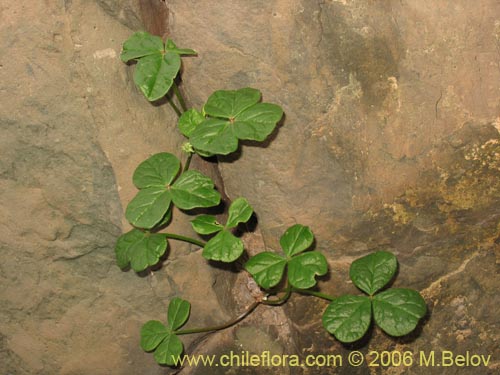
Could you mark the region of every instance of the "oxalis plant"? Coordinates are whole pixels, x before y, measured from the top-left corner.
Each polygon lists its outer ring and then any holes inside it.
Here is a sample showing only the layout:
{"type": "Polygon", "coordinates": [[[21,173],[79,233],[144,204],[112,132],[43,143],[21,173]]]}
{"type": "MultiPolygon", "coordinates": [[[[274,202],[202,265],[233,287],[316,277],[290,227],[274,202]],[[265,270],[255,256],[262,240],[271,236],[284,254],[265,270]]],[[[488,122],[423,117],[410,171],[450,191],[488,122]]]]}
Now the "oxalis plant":
{"type": "MultiPolygon", "coordinates": [[[[159,263],[167,250],[169,240],[184,241],[203,248],[202,255],[207,260],[230,263],[239,259],[244,252],[244,243],[235,233],[237,228],[250,220],[254,210],[244,197],[237,198],[229,205],[227,223],[221,223],[212,215],[197,215],[191,222],[193,230],[199,235],[212,237],[206,242],[199,237],[194,238],[163,231],[171,222],[173,205],[182,210],[214,207],[220,205],[221,197],[210,178],[195,170],[189,169],[192,156],[206,157],[230,154],[238,149],[240,140],[264,141],[273,131],[283,116],[283,110],[276,104],[261,102],[261,92],[252,88],[214,91],[201,109],[188,108],[176,82],[181,65],[181,55],[196,55],[192,49],[178,48],[170,38],[164,43],[160,37],[144,32],[136,32],[124,43],[121,58],[125,63],[136,59],[134,82],[150,102],[165,97],[178,116],[178,128],[187,139],[181,150],[187,157],[182,166],[178,156],[165,152],[153,155],[139,165],[133,175],[133,182],[139,191],[126,208],[125,216],[134,228],[118,238],[115,251],[119,268],[141,272],[159,263]]],[[[385,289],[394,277],[398,266],[396,257],[388,251],[377,251],[351,263],[349,275],[355,286],[366,294],[333,296],[318,291],[316,278],[328,273],[328,262],[322,253],[312,250],[314,237],[310,227],[298,224],[287,229],[280,239],[281,251],[263,251],[251,257],[243,266],[263,291],[263,296],[255,300],[242,314],[230,321],[209,327],[182,328],[190,317],[190,302],[177,297],[169,302],[165,324],[157,320],[148,321],[142,327],[140,344],[143,350],[153,353],[157,363],[174,366],[183,352],[183,343],[178,336],[221,330],[236,324],[251,314],[258,305],[278,306],[287,302],[293,293],[304,294],[329,301],[321,321],[325,329],[342,343],[352,343],[365,336],[373,322],[390,336],[403,336],[413,331],[426,312],[426,303],[417,291],[397,288],[385,289]]]]}

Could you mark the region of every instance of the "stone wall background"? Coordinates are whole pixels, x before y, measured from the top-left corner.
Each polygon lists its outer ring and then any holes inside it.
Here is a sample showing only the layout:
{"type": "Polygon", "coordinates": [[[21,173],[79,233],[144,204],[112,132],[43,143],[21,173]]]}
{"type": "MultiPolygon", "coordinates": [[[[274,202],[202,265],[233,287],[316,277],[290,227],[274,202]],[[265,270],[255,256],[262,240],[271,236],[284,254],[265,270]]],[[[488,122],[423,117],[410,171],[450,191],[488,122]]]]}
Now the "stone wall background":
{"type": "MultiPolygon", "coordinates": [[[[498,318],[499,170],[500,92],[500,4],[493,0],[470,1],[240,0],[167,0],[69,0],[37,2],[7,1],[0,4],[0,148],[0,255],[0,370],[7,374],[150,374],[169,373],[138,347],[138,333],[143,321],[164,318],[168,299],[177,294],[193,302],[192,325],[221,322],[238,313],[248,301],[245,275],[207,266],[194,248],[171,242],[169,256],[159,271],[139,276],[115,267],[113,248],[116,239],[127,227],[122,210],[135,193],[130,177],[137,164],[153,152],[178,150],[183,140],[174,129],[176,120],[167,106],[149,106],[132,83],[133,68],[118,61],[122,42],[134,31],[144,29],[171,36],[177,44],[198,50],[198,57],[185,59],[182,88],[194,106],[200,106],[212,91],[250,86],[261,89],[265,101],[276,102],[284,108],[287,118],[265,146],[245,144],[238,156],[221,159],[218,165],[224,185],[217,184],[231,198],[246,196],[259,216],[257,230],[246,237],[250,252],[278,248],[277,239],[288,226],[298,222],[312,227],[318,248],[328,255],[332,273],[320,283],[323,290],[335,294],[355,289],[346,282],[350,261],[381,247],[396,252],[401,266],[395,285],[419,289],[427,299],[430,315],[416,336],[395,341],[375,331],[370,342],[355,348],[362,350],[448,350],[493,355],[489,368],[471,369],[471,373],[495,373],[500,365],[498,318]]],[[[227,350],[273,351],[287,353],[347,353],[352,347],[343,347],[322,330],[319,317],[326,305],[310,298],[294,297],[286,309],[259,308],[252,319],[233,329],[193,343],[187,351],[215,353],[227,350]]],[[[430,372],[425,368],[378,369],[375,373],[417,374],[430,372]]],[[[189,228],[178,211],[170,230],[189,234],[189,228]]],[[[343,367],[319,373],[369,373],[368,369],[343,367]]],[[[217,166],[197,160],[195,165],[218,179],[217,166]]],[[[318,373],[317,369],[289,369],[288,373],[318,373]]],[[[439,373],[453,373],[457,368],[449,368],[439,373]]]]}

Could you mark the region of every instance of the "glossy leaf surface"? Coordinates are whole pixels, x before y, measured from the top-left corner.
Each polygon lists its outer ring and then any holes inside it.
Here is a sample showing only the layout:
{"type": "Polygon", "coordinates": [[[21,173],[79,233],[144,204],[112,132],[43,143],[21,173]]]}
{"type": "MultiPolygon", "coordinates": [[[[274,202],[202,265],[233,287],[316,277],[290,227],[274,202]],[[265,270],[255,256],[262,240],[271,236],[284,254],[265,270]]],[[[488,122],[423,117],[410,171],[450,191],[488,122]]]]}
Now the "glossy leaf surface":
{"type": "Polygon", "coordinates": [[[222,90],[214,92],[209,98],[204,107],[205,114],[212,117],[199,124],[191,133],[190,141],[195,149],[210,153],[226,155],[237,150],[238,146],[238,139],[262,141],[272,132],[283,115],[283,111],[279,106],[268,103],[258,103],[261,95],[257,89],[245,88],[238,90],[222,90]]]}
{"type": "Polygon", "coordinates": [[[130,223],[136,227],[149,229],[153,227],[162,220],[170,206],[171,200],[170,194],[165,187],[159,186],[154,186],[140,190],[128,205],[126,209],[125,216],[130,223]]]}
{"type": "Polygon", "coordinates": [[[163,97],[171,88],[173,81],[180,69],[181,62],[179,54],[168,52],[164,54],[154,54],[140,58],[137,64],[134,75],[134,81],[149,101],[154,101],[163,97]]]}
{"type": "Polygon", "coordinates": [[[192,226],[195,232],[199,234],[206,235],[215,233],[221,231],[224,227],[218,223],[215,217],[211,215],[200,215],[191,221],[192,226]]]}
{"type": "Polygon", "coordinates": [[[322,318],[322,322],[325,329],[336,337],[340,342],[350,343],[361,339],[366,333],[370,325],[371,319],[371,303],[369,298],[365,296],[360,296],[344,295],[332,301],[325,311],[322,318]]]}
{"type": "Polygon", "coordinates": [[[133,176],[133,184],[139,189],[155,186],[165,186],[170,184],[177,175],[180,169],[180,162],[177,157],[169,153],[159,153],[150,157],[141,163],[136,169],[133,176]]]}
{"type": "Polygon", "coordinates": [[[150,34],[146,32],[135,32],[123,45],[123,50],[120,56],[121,60],[125,62],[145,56],[156,54],[161,54],[164,50],[164,45],[162,40],[159,36],[155,36],[150,34]]]}
{"type": "Polygon", "coordinates": [[[201,113],[195,109],[190,109],[182,114],[178,122],[178,126],[181,133],[185,136],[189,138],[196,127],[206,119],[201,113]]]}
{"type": "Polygon", "coordinates": [[[349,275],[355,285],[367,294],[372,295],[389,283],[394,276],[397,269],[397,259],[393,254],[385,251],[379,251],[356,260],[351,265],[349,275]]]}
{"type": "Polygon", "coordinates": [[[417,291],[408,289],[390,289],[376,295],[373,299],[373,311],[375,321],[380,328],[390,335],[395,336],[400,336],[408,334],[415,329],[420,319],[425,316],[427,310],[425,301],[417,291]]]}
{"type": "Polygon", "coordinates": [[[169,332],[165,338],[161,343],[156,349],[154,353],[154,357],[158,364],[165,364],[171,366],[176,364],[176,361],[183,351],[183,345],[180,339],[173,333],[169,332]]]}
{"type": "Polygon", "coordinates": [[[244,250],[244,246],[241,240],[227,230],[223,230],[207,242],[203,250],[202,254],[205,259],[226,262],[233,262],[241,256],[244,250]]]}
{"type": "Polygon", "coordinates": [[[300,289],[307,289],[313,287],[316,283],[315,277],[325,275],[328,270],[328,265],[324,255],[316,251],[311,251],[295,256],[290,260],[288,262],[288,279],[291,285],[300,289]]]}
{"type": "Polygon", "coordinates": [[[297,224],[289,228],[285,232],[280,239],[280,244],[285,253],[290,257],[299,253],[300,253],[308,248],[312,245],[314,238],[312,232],[309,227],[297,224]]]}
{"type": "Polygon", "coordinates": [[[115,252],[118,264],[122,269],[127,267],[129,264],[134,271],[138,272],[142,271],[148,267],[157,264],[160,258],[165,252],[167,248],[167,242],[165,236],[162,234],[155,234],[145,233],[136,229],[134,229],[124,234],[119,238],[115,247],[115,252]]]}
{"type": "Polygon", "coordinates": [[[259,102],[261,95],[260,91],[252,88],[244,88],[237,90],[219,90],[214,92],[208,99],[204,107],[205,113],[210,116],[228,119],[236,117],[239,114],[246,109],[259,102]]]}
{"type": "Polygon", "coordinates": [[[252,276],[258,285],[266,289],[272,288],[278,284],[282,278],[287,262],[284,258],[276,254],[269,252],[263,252],[254,256],[247,261],[244,267],[252,276]]]}
{"type": "Polygon", "coordinates": [[[234,130],[229,121],[222,119],[211,118],[206,120],[193,130],[191,134],[190,141],[194,148],[200,150],[214,154],[219,154],[226,155],[235,151],[238,147],[238,138],[234,135],[234,130]]]}
{"type": "Polygon", "coordinates": [[[168,318],[167,320],[170,328],[174,331],[181,327],[185,324],[188,319],[190,312],[190,303],[187,301],[177,297],[171,300],[168,307],[168,318]]]}
{"type": "Polygon", "coordinates": [[[249,220],[253,213],[253,209],[245,198],[240,197],[232,202],[229,208],[228,219],[226,224],[226,228],[232,228],[236,227],[240,223],[245,223],[249,220]]]}
{"type": "Polygon", "coordinates": [[[141,330],[140,334],[141,338],[140,343],[141,348],[145,351],[151,351],[157,348],[160,343],[168,336],[170,332],[161,322],[155,320],[151,320],[144,324],[141,330]]]}
{"type": "Polygon", "coordinates": [[[170,191],[174,204],[181,209],[190,209],[198,207],[210,207],[218,205],[220,201],[220,194],[215,190],[213,181],[208,177],[195,170],[189,170],[181,175],[174,183],[171,187],[170,191]]]}

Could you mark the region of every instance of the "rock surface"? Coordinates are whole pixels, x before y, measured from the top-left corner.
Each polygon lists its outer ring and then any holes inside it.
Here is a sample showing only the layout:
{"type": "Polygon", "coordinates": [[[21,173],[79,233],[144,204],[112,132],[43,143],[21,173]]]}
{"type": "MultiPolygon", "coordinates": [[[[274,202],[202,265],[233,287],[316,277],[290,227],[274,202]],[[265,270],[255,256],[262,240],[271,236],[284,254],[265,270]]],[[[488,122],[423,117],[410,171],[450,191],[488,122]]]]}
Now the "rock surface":
{"type": "MultiPolygon", "coordinates": [[[[499,369],[498,320],[494,313],[499,300],[494,291],[499,286],[498,267],[500,200],[499,165],[500,97],[499,90],[500,3],[490,0],[474,2],[392,1],[387,2],[278,0],[270,1],[169,1],[170,29],[174,39],[199,51],[199,58],[186,62],[185,89],[199,106],[214,89],[250,86],[261,89],[264,100],[282,105],[287,116],[265,147],[247,143],[236,157],[221,158],[220,168],[229,197],[246,196],[256,211],[266,247],[279,250],[278,238],[294,222],[309,225],[315,232],[317,248],[328,254],[332,271],[321,287],[335,295],[354,288],[346,285],[350,261],[375,249],[390,249],[399,257],[400,271],[395,285],[416,288],[425,295],[430,313],[417,338],[392,341],[377,331],[369,344],[363,342],[359,349],[368,354],[369,350],[447,350],[493,355],[488,368],[472,368],[471,373],[493,373],[499,369]]],[[[284,352],[348,353],[321,329],[320,315],[326,304],[303,297],[295,299],[286,309],[295,343],[284,352]]],[[[428,373],[429,368],[399,368],[389,373],[428,373]]],[[[337,373],[369,373],[368,368],[343,367],[337,373]]],[[[455,373],[456,368],[448,368],[443,373],[455,373]]],[[[303,373],[319,373],[317,368],[303,373]]],[[[320,373],[336,373],[330,368],[320,373]]]]}
{"type": "MultiPolygon", "coordinates": [[[[316,236],[316,248],[327,254],[332,272],[321,281],[321,290],[335,295],[356,290],[347,281],[350,261],[380,247],[394,251],[401,265],[394,285],[419,289],[426,299],[430,313],[416,335],[396,341],[375,330],[370,341],[343,347],[324,331],[319,320],[326,303],[309,297],[294,297],[284,309],[261,306],[246,322],[216,335],[196,338],[186,351],[190,353],[227,354],[228,350],[293,354],[347,354],[355,348],[371,359],[370,350],[423,352],[449,350],[457,354],[473,353],[493,356],[488,367],[469,368],[467,373],[494,374],[500,366],[498,304],[500,189],[500,91],[500,5],[494,0],[439,2],[428,1],[282,0],[202,0],[116,0],[37,2],[7,0],[0,5],[0,141],[2,156],[0,163],[0,372],[7,374],[164,374],[172,371],[158,366],[138,345],[140,326],[149,319],[165,320],[167,301],[176,294],[193,302],[192,325],[221,323],[251,304],[247,274],[208,266],[194,248],[173,242],[162,269],[143,275],[120,271],[115,264],[113,249],[117,237],[129,228],[123,217],[123,209],[136,192],[130,180],[134,169],[146,156],[161,151],[177,152],[183,140],[175,129],[176,119],[166,106],[149,105],[132,83],[133,68],[118,61],[121,44],[133,31],[145,28],[157,34],[169,34],[180,45],[198,50],[199,56],[184,60],[183,88],[193,105],[200,106],[212,91],[250,86],[261,89],[264,101],[279,103],[287,113],[283,123],[264,146],[247,142],[236,157],[221,158],[219,165],[228,197],[246,196],[258,214],[257,231],[245,238],[249,253],[278,248],[278,238],[291,223],[309,224],[316,236]]],[[[392,368],[354,368],[345,364],[336,368],[185,368],[181,373],[398,374],[455,373],[459,368],[396,367],[392,368]]],[[[168,231],[190,233],[190,227],[178,211],[168,231]]],[[[217,179],[213,164],[195,160],[193,165],[217,179]]]]}
{"type": "MultiPolygon", "coordinates": [[[[165,320],[168,301],[175,294],[193,300],[193,309],[203,312],[217,321],[228,318],[211,286],[217,282],[217,274],[188,246],[172,242],[168,258],[163,267],[174,271],[138,276],[132,272],[123,272],[115,265],[114,248],[117,237],[129,228],[123,217],[123,209],[136,192],[130,179],[137,164],[153,153],[168,150],[176,153],[183,140],[175,130],[176,119],[166,106],[158,107],[149,104],[131,82],[133,70],[118,60],[122,42],[134,31],[143,28],[139,4],[133,1],[102,1],[50,2],[8,1],[1,4],[0,46],[3,53],[0,60],[0,142],[2,153],[0,164],[0,285],[0,374],[103,374],[159,374],[165,372],[139,346],[139,331],[143,323],[151,319],[165,320]]],[[[181,220],[177,212],[171,230],[183,233],[190,230],[190,224],[181,220]]],[[[192,319],[200,324],[207,322],[203,314],[195,314],[192,319]]]]}

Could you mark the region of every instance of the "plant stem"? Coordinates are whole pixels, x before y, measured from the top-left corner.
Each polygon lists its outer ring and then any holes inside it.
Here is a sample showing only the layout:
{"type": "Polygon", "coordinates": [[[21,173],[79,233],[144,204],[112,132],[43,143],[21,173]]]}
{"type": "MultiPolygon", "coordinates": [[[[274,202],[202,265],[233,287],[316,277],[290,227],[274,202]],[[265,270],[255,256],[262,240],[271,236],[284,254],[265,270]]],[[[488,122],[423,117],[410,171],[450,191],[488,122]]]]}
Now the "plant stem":
{"type": "Polygon", "coordinates": [[[251,304],[247,310],[234,319],[228,322],[221,325],[206,327],[200,328],[186,329],[173,332],[177,335],[191,334],[195,333],[199,333],[222,330],[230,327],[236,324],[242,320],[250,314],[260,303],[259,301],[256,301],[251,304]]]}
{"type": "Polygon", "coordinates": [[[295,292],[302,294],[307,294],[312,295],[316,297],[331,301],[333,301],[336,297],[331,296],[327,294],[310,290],[294,288],[293,287],[292,291],[295,292]]]}
{"type": "Polygon", "coordinates": [[[169,233],[161,233],[163,234],[168,238],[169,238],[190,243],[202,247],[200,248],[204,248],[205,244],[204,242],[197,240],[193,238],[175,234],[169,233]]]}
{"type": "Polygon", "coordinates": [[[275,306],[280,305],[286,302],[290,296],[292,291],[292,290],[291,286],[287,286],[284,291],[285,293],[283,296],[275,300],[268,300],[270,299],[264,300],[263,299],[262,304],[275,306]]]}
{"type": "Polygon", "coordinates": [[[186,172],[189,168],[191,161],[193,153],[189,153],[187,157],[183,171],[184,172],[186,172]]]}
{"type": "Polygon", "coordinates": [[[187,111],[187,107],[184,99],[178,87],[175,82],[173,82],[172,87],[175,94],[180,104],[183,111],[183,112],[187,111]]]}
{"type": "Polygon", "coordinates": [[[167,98],[167,100],[171,106],[178,116],[179,118],[182,114],[182,113],[179,109],[175,104],[171,98],[167,98]]]}

